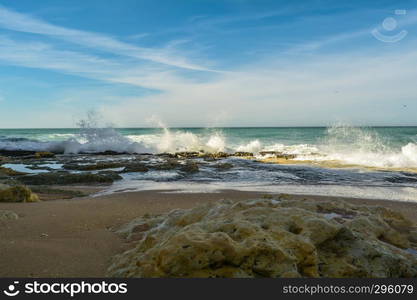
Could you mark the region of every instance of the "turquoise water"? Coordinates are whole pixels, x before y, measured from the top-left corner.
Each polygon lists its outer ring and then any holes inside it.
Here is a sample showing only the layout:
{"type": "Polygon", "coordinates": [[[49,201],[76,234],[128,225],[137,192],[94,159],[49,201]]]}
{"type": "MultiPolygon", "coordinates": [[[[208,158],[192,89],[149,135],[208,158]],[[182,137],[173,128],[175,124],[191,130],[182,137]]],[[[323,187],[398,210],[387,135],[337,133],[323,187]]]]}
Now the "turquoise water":
{"type": "MultiPolygon", "coordinates": [[[[328,136],[329,128],[325,127],[244,127],[240,128],[173,128],[169,130],[174,133],[181,132],[188,132],[202,136],[215,133],[222,133],[227,139],[236,144],[243,142],[247,143],[253,140],[258,139],[266,143],[282,143],[291,145],[298,144],[315,144],[319,143],[328,136]]],[[[0,138],[11,137],[31,139],[46,141],[66,140],[70,136],[80,134],[80,128],[72,129],[0,129],[0,138]]],[[[363,127],[359,129],[365,132],[374,133],[391,146],[395,146],[399,147],[410,142],[417,142],[417,127],[363,127]]],[[[125,136],[157,135],[163,133],[164,129],[158,128],[118,128],[114,130],[125,136]]],[[[330,130],[336,128],[347,129],[345,128],[354,129],[354,127],[331,127],[330,130]]]]}
{"type": "Polygon", "coordinates": [[[299,160],[336,160],[344,163],[380,167],[417,168],[417,127],[367,127],[333,126],[327,128],[323,127],[253,128],[118,128],[95,128],[87,127],[79,129],[0,129],[0,150],[27,150],[60,152],[70,154],[102,152],[108,150],[129,153],[155,153],[184,151],[229,152],[244,151],[256,154],[265,151],[275,151],[297,155],[299,160]]]}

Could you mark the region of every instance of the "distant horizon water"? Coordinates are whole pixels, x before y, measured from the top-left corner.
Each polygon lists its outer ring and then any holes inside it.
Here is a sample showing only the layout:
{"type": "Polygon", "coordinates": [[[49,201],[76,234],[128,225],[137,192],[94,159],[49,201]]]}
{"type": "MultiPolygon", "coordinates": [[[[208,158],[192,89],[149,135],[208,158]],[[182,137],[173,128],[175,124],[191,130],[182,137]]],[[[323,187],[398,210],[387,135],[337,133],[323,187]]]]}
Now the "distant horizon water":
{"type": "MultiPolygon", "coordinates": [[[[340,126],[336,123],[331,125],[316,125],[306,126],[302,125],[298,126],[166,126],[166,128],[171,129],[204,129],[211,128],[215,129],[230,128],[237,128],[241,129],[248,128],[328,128],[334,126],[340,126]]],[[[64,130],[79,130],[80,128],[78,125],[73,127],[9,127],[0,127],[0,130],[64,130]]],[[[352,125],[348,123],[339,123],[343,126],[347,126],[355,128],[396,128],[417,127],[417,123],[416,125],[352,125]]],[[[112,126],[101,126],[98,128],[106,128],[110,127],[114,129],[161,129],[164,127],[156,126],[120,126],[116,126],[115,127],[113,123],[112,126]]]]}

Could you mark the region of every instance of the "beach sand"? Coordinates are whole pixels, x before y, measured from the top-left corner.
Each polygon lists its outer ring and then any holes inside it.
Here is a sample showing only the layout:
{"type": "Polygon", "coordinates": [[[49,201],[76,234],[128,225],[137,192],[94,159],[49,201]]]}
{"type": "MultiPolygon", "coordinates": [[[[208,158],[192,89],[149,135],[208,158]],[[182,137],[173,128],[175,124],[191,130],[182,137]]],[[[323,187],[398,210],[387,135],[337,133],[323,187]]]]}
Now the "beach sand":
{"type": "MultiPolygon", "coordinates": [[[[111,258],[116,254],[128,249],[129,245],[114,232],[120,226],[145,213],[152,214],[164,213],[177,208],[190,208],[198,204],[225,199],[235,200],[257,198],[262,197],[265,193],[233,191],[228,190],[217,193],[169,193],[157,191],[130,192],[94,197],[75,198],[67,200],[52,200],[35,203],[0,203],[0,210],[10,210],[16,212],[19,216],[19,220],[7,221],[0,221],[0,277],[104,277],[111,258]]],[[[349,198],[296,195],[293,199],[324,199],[343,200],[356,204],[379,205],[401,212],[415,223],[417,222],[417,203],[379,200],[347,199],[349,198]]]]}

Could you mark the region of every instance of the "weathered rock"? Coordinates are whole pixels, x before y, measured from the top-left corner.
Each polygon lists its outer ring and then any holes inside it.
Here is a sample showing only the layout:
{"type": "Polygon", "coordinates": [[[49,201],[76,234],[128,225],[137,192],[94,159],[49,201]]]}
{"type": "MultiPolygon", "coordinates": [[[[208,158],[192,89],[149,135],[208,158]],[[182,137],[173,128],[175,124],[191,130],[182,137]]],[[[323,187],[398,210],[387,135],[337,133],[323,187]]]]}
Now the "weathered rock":
{"type": "Polygon", "coordinates": [[[194,173],[199,171],[199,167],[197,163],[192,161],[187,161],[185,165],[184,165],[179,169],[183,172],[190,173],[194,173]]]}
{"type": "Polygon", "coordinates": [[[24,186],[6,186],[2,185],[1,187],[0,185],[0,202],[35,202],[39,201],[39,199],[37,195],[33,193],[30,189],[24,186]]]}
{"type": "Polygon", "coordinates": [[[50,152],[36,152],[35,154],[35,158],[39,159],[42,158],[51,158],[55,157],[55,154],[50,152]]]}
{"type": "Polygon", "coordinates": [[[401,215],[384,208],[351,205],[344,202],[261,199],[263,200],[225,201],[204,205],[188,210],[175,210],[165,215],[138,218],[119,231],[136,244],[134,248],[114,257],[113,262],[109,269],[109,276],[126,277],[417,277],[417,257],[404,248],[410,246],[409,237],[412,231],[411,224],[401,215]],[[399,224],[403,226],[401,232],[390,224],[399,224]]]}
{"type": "Polygon", "coordinates": [[[33,175],[19,177],[19,181],[25,184],[30,185],[59,185],[78,184],[101,183],[110,183],[123,178],[115,172],[108,171],[110,172],[101,172],[97,174],[88,173],[72,174],[64,172],[49,173],[45,173],[33,175]]]}
{"type": "Polygon", "coordinates": [[[7,210],[0,210],[0,221],[15,220],[17,220],[19,218],[17,214],[15,212],[7,210]]]}

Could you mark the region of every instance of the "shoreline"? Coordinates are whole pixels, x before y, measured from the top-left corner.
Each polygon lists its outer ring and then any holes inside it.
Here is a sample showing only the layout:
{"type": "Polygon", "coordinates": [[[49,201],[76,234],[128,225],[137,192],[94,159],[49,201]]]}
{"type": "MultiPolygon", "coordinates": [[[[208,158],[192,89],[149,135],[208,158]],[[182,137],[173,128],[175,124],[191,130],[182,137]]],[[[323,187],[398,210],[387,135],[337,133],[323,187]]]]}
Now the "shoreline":
{"type": "MultiPolygon", "coordinates": [[[[119,236],[115,232],[119,227],[144,214],[160,214],[176,209],[182,209],[191,208],[198,204],[216,201],[223,199],[238,200],[251,199],[263,197],[266,193],[231,190],[225,190],[215,193],[169,193],[154,190],[153,191],[128,192],[94,197],[90,196],[65,200],[53,200],[34,203],[0,203],[0,210],[12,210],[19,215],[19,220],[1,221],[0,234],[0,247],[2,255],[0,257],[0,277],[104,277],[111,258],[116,254],[120,253],[128,248],[129,244],[119,236]]],[[[343,200],[349,203],[367,205],[377,205],[392,209],[401,213],[416,224],[417,220],[417,203],[386,200],[376,200],[338,197],[303,195],[288,195],[291,199],[328,200],[338,201],[343,200]]]]}

